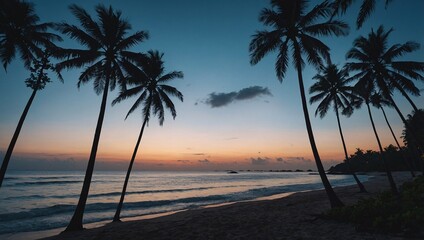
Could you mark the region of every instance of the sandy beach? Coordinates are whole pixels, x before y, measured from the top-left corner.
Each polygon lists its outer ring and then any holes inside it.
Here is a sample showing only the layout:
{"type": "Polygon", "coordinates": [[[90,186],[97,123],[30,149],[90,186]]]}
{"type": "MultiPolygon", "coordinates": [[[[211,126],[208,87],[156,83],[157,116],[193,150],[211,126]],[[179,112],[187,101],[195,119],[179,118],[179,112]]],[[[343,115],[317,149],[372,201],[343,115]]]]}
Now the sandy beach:
{"type": "MultiPolygon", "coordinates": [[[[402,239],[401,237],[381,235],[356,231],[352,224],[337,222],[320,218],[319,215],[330,208],[324,190],[315,191],[295,193],[285,197],[269,200],[260,200],[236,203],[227,205],[182,211],[171,215],[149,219],[130,221],[124,221],[120,223],[111,223],[104,226],[77,232],[64,233],[44,239],[359,239],[402,239]]],[[[377,174],[364,184],[370,193],[359,193],[356,186],[339,187],[334,189],[345,204],[352,204],[363,198],[370,197],[389,188],[386,177],[381,174],[377,174]]],[[[404,172],[394,173],[395,180],[399,184],[410,179],[410,175],[404,172]]]]}

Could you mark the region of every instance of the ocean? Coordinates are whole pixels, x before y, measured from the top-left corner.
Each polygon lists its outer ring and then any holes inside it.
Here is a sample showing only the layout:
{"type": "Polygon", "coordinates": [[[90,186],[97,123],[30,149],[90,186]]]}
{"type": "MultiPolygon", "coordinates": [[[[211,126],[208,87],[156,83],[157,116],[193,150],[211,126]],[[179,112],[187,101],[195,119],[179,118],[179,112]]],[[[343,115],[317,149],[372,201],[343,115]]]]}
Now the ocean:
{"type": "MultiPolygon", "coordinates": [[[[282,172],[240,172],[236,174],[230,174],[226,172],[151,172],[135,171],[131,175],[121,215],[123,218],[197,208],[207,205],[249,200],[284,193],[321,189],[323,188],[322,184],[318,175],[301,172],[286,173],[282,172]]],[[[36,171],[12,171],[7,173],[6,178],[0,191],[0,234],[36,231],[65,227],[70,220],[79,197],[85,172],[55,171],[46,172],[36,171]]],[[[94,174],[84,216],[84,223],[89,223],[112,220],[120,195],[126,172],[112,171],[99,171],[94,174]]],[[[342,186],[355,184],[351,175],[328,175],[329,179],[333,186],[342,186]]],[[[359,176],[362,181],[366,181],[369,176],[359,176]]]]}

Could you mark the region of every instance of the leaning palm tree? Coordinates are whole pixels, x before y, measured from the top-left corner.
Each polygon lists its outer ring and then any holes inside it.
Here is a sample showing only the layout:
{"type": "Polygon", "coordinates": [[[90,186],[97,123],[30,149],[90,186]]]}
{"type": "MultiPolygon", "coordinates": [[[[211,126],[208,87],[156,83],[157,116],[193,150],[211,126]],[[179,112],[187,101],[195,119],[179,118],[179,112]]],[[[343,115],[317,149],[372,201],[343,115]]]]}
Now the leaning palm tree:
{"type": "MultiPolygon", "coordinates": [[[[363,0],[357,17],[356,23],[357,29],[361,28],[366,19],[370,16],[373,11],[375,10],[376,0],[363,0]]],[[[332,17],[333,17],[337,14],[341,15],[346,13],[347,9],[356,1],[352,0],[334,0],[333,4],[334,8],[334,11],[332,17]]],[[[393,0],[385,0],[385,7],[387,8],[388,4],[393,0]]]]}
{"type": "Polygon", "coordinates": [[[67,35],[76,40],[87,49],[62,49],[70,58],[58,64],[59,70],[65,69],[86,67],[79,77],[78,88],[82,84],[94,79],[94,88],[97,94],[102,93],[102,100],[93,142],[85,176],[79,200],[73,216],[65,231],[78,230],[82,229],[82,225],[83,215],[88,195],[99,142],[106,106],[109,89],[112,91],[118,84],[123,84],[124,75],[122,67],[123,63],[129,63],[136,58],[138,54],[128,51],[129,48],[145,40],[148,36],[146,32],[140,31],[128,36],[128,31],[131,30],[131,26],[126,20],[122,19],[120,11],[114,11],[111,7],[107,8],[102,5],[97,5],[95,9],[97,13],[98,21],[93,20],[89,14],[83,9],[76,5],[71,5],[69,8],[80,24],[81,27],[64,23],[59,24],[58,28],[62,33],[67,35]]]}
{"type": "MultiPolygon", "coordinates": [[[[409,102],[416,112],[418,109],[406,92],[416,95],[420,95],[420,91],[415,85],[413,81],[418,80],[424,81],[424,76],[420,74],[424,72],[424,62],[410,61],[397,61],[397,58],[419,49],[419,44],[414,42],[407,42],[403,44],[396,44],[392,46],[388,47],[388,38],[392,30],[385,32],[383,26],[380,26],[375,33],[373,29],[367,38],[362,36],[354,40],[354,47],[348,51],[346,57],[356,61],[345,64],[349,70],[358,72],[354,77],[360,81],[371,81],[378,87],[378,91],[388,100],[395,109],[405,125],[409,128],[405,118],[397,105],[391,96],[393,89],[397,89],[409,102]]],[[[424,146],[423,141],[416,141],[422,150],[424,146]]]]}
{"type": "Polygon", "coordinates": [[[376,139],[380,152],[379,157],[385,168],[386,174],[393,194],[398,195],[398,191],[392,175],[385,158],[383,154],[383,150],[381,142],[375,126],[370,106],[371,102],[371,97],[375,91],[375,86],[369,81],[359,81],[355,86],[354,90],[354,94],[355,94],[361,99],[355,100],[354,104],[358,109],[362,104],[366,105],[370,120],[376,139]]]}
{"type": "Polygon", "coordinates": [[[46,54],[55,47],[53,41],[61,41],[60,36],[46,31],[53,26],[51,23],[39,23],[39,17],[35,14],[33,5],[27,2],[16,0],[0,0],[0,58],[5,70],[19,51],[20,59],[24,61],[25,67],[31,70],[31,77],[29,81],[35,81],[34,84],[29,84],[33,91],[25,107],[4,157],[0,171],[0,189],[4,179],[6,171],[16,143],[28,112],[38,90],[43,89],[48,78],[45,72],[54,67],[49,62],[50,53],[46,54]]]}
{"type": "Polygon", "coordinates": [[[415,174],[411,165],[408,161],[402,148],[399,143],[388,119],[383,106],[391,107],[390,102],[385,99],[384,99],[382,95],[377,93],[374,93],[371,97],[370,101],[373,106],[381,110],[383,114],[385,120],[391,133],[394,140],[401,154],[403,161],[410,171],[412,177],[415,177],[415,174]]]}
{"type": "Polygon", "coordinates": [[[316,146],[308,111],[307,102],[305,94],[302,70],[305,64],[303,56],[306,56],[308,62],[314,66],[318,67],[323,65],[323,59],[329,61],[329,48],[314,36],[325,36],[334,35],[339,36],[348,34],[348,25],[340,21],[334,20],[317,23],[317,20],[329,17],[333,11],[331,5],[326,1],[316,6],[309,12],[305,12],[308,5],[308,1],[301,1],[293,0],[289,1],[271,0],[271,8],[266,8],[261,11],[259,19],[269,30],[257,31],[250,43],[249,49],[251,58],[250,63],[253,65],[257,64],[266,54],[276,51],[278,52],[277,60],[275,66],[277,78],[281,83],[285,76],[289,61],[289,48],[291,48],[294,66],[297,71],[300,92],[304,116],[309,139],[317,167],[319,173],[332,207],[342,206],[343,204],[335,194],[327,177],[316,146]]]}
{"type": "Polygon", "coordinates": [[[327,66],[323,67],[322,71],[313,77],[316,81],[310,88],[310,94],[316,94],[310,98],[310,104],[320,101],[316,110],[315,115],[319,114],[322,119],[326,115],[329,109],[333,107],[334,111],[335,111],[340,135],[344,151],[346,163],[358,186],[361,192],[367,192],[365,188],[358,178],[354,171],[351,168],[348,154],[341,126],[339,114],[340,109],[344,115],[349,116],[353,113],[353,108],[350,99],[354,99],[356,96],[350,92],[352,92],[352,87],[348,85],[349,81],[347,70],[343,69],[339,70],[335,64],[330,64],[327,66]]]}
{"type": "Polygon", "coordinates": [[[162,59],[163,55],[157,51],[149,51],[145,59],[137,62],[137,67],[129,66],[126,69],[129,75],[127,79],[128,86],[129,85],[135,86],[134,87],[124,91],[112,102],[112,105],[116,104],[129,97],[138,96],[138,98],[130,109],[126,116],[126,118],[141,105],[143,105],[142,114],[144,120],[130,161],[118,206],[113,219],[114,222],[120,221],[120,215],[130,175],[144,131],[145,126],[149,122],[151,113],[158,116],[160,125],[162,126],[164,121],[164,106],[171,112],[173,118],[175,119],[176,115],[176,110],[174,105],[168,95],[174,96],[183,102],[183,95],[175,88],[166,84],[167,82],[176,78],[183,78],[183,73],[178,70],[164,74],[164,63],[162,59]]]}

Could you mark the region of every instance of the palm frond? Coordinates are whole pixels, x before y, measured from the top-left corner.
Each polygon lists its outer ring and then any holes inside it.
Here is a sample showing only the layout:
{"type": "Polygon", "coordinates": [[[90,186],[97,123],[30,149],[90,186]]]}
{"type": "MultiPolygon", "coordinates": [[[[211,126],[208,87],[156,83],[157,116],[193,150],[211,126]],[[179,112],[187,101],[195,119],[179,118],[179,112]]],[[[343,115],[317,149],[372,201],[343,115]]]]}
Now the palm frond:
{"type": "Polygon", "coordinates": [[[280,35],[280,31],[275,30],[270,32],[266,31],[259,31],[254,35],[252,41],[251,41],[249,46],[250,58],[250,63],[253,65],[257,64],[266,54],[273,51],[277,49],[277,48],[281,42],[280,35]]]}

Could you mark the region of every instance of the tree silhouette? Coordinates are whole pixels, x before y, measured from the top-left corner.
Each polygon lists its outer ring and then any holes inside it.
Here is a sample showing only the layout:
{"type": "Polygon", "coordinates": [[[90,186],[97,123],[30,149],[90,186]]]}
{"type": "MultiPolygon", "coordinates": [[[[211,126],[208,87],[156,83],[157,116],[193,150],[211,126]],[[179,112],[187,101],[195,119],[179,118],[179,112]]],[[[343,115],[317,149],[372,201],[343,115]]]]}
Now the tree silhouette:
{"type": "Polygon", "coordinates": [[[313,77],[316,81],[310,88],[310,94],[316,94],[310,98],[310,103],[320,102],[314,115],[319,115],[322,119],[327,113],[329,108],[333,107],[334,111],[335,111],[340,135],[345,155],[345,160],[361,192],[367,192],[365,188],[356,175],[351,169],[349,158],[341,126],[339,114],[340,109],[344,115],[349,116],[353,113],[353,108],[350,99],[354,99],[356,96],[350,92],[352,92],[352,87],[348,85],[349,82],[348,73],[345,69],[339,70],[335,64],[330,64],[327,66],[323,66],[322,71],[313,77]]]}
{"type": "Polygon", "coordinates": [[[403,150],[398,141],[390,124],[390,123],[387,118],[385,111],[383,107],[384,106],[390,107],[391,106],[389,101],[385,100],[381,94],[375,93],[371,96],[371,97],[370,101],[373,106],[381,110],[392,135],[401,154],[404,162],[407,166],[411,173],[412,177],[415,177],[415,174],[410,163],[408,161],[403,150]]]}
{"type": "Polygon", "coordinates": [[[367,81],[359,81],[355,86],[354,92],[361,100],[356,100],[355,104],[358,109],[363,103],[366,105],[370,120],[376,139],[380,152],[379,157],[381,161],[384,165],[390,186],[392,191],[396,196],[398,193],[398,191],[392,175],[390,171],[386,160],[383,154],[383,150],[381,142],[374,123],[370,106],[371,102],[371,97],[375,91],[375,85],[373,85],[371,81],[365,82],[367,81]]]}
{"type": "MultiPolygon", "coordinates": [[[[419,49],[419,44],[412,42],[408,42],[404,44],[398,44],[388,47],[388,37],[392,30],[385,32],[383,26],[380,26],[375,33],[373,29],[367,38],[360,36],[354,42],[354,47],[348,51],[346,58],[356,60],[356,62],[350,62],[346,64],[347,68],[351,71],[358,71],[354,77],[360,82],[369,81],[378,88],[378,90],[393,106],[405,125],[409,128],[405,118],[392,97],[393,88],[399,90],[407,99],[416,110],[416,107],[405,91],[419,96],[419,90],[415,85],[413,80],[424,80],[424,77],[419,73],[424,72],[424,62],[408,61],[395,61],[397,57],[403,56],[405,54],[419,49]]],[[[423,149],[424,143],[417,138],[416,142],[421,149],[423,149]]],[[[411,132],[412,137],[415,134],[411,132]]]]}
{"type": "Polygon", "coordinates": [[[71,5],[69,8],[78,21],[81,27],[64,23],[58,24],[58,29],[63,33],[76,40],[87,49],[62,49],[70,58],[58,64],[59,70],[66,68],[77,68],[86,67],[79,77],[78,86],[87,82],[93,79],[94,87],[97,94],[102,93],[102,100],[93,142],[85,176],[79,200],[73,216],[65,231],[79,230],[82,229],[82,223],[83,215],[88,195],[95,162],[100,135],[106,108],[108,91],[114,89],[118,83],[124,87],[124,75],[122,67],[123,63],[130,64],[139,55],[128,50],[129,48],[140,43],[148,37],[146,32],[140,31],[128,36],[128,31],[132,29],[128,21],[122,19],[120,11],[113,10],[112,7],[107,8],[102,5],[97,5],[95,8],[97,15],[98,21],[93,20],[89,14],[82,8],[76,5],[71,5]]]}
{"type": "MultiPolygon", "coordinates": [[[[376,0],[363,0],[357,17],[356,23],[357,29],[361,28],[366,19],[370,16],[373,11],[375,10],[376,0]]],[[[335,0],[333,1],[334,11],[332,17],[333,17],[338,14],[342,15],[346,13],[347,9],[356,1],[353,0],[335,0]]],[[[392,0],[384,0],[385,2],[385,6],[387,9],[387,7],[392,0]]]]}
{"type": "Polygon", "coordinates": [[[179,71],[175,71],[164,74],[164,63],[162,59],[163,55],[157,51],[149,51],[145,59],[137,62],[136,61],[137,67],[130,65],[125,65],[128,73],[127,84],[134,86],[134,87],[124,91],[112,102],[113,105],[131,97],[138,96],[138,97],[126,116],[126,118],[139,107],[143,104],[142,115],[144,120],[130,161],[120,199],[113,221],[120,221],[120,213],[122,208],[127,186],[132,168],[143,134],[145,126],[149,122],[151,113],[158,116],[160,125],[162,126],[164,121],[164,108],[168,108],[175,120],[176,114],[176,110],[174,105],[168,95],[174,96],[183,101],[183,95],[175,88],[166,84],[167,82],[176,78],[183,78],[183,73],[179,71]]]}
{"type": "Polygon", "coordinates": [[[302,56],[306,56],[308,63],[318,67],[323,66],[323,59],[329,61],[329,48],[322,42],[313,36],[346,35],[348,32],[348,27],[345,23],[335,20],[319,23],[315,22],[321,18],[328,18],[331,14],[333,10],[330,4],[326,1],[316,6],[310,12],[304,13],[308,5],[308,1],[285,1],[271,0],[271,8],[266,8],[261,11],[259,19],[269,30],[257,31],[252,40],[249,48],[252,66],[256,64],[267,54],[271,52],[278,51],[278,56],[275,64],[276,76],[281,83],[285,75],[289,61],[289,47],[291,47],[293,62],[294,66],[297,71],[300,92],[304,116],[309,139],[316,164],[319,173],[332,207],[337,207],[343,205],[334,192],[326,175],[316,146],[308,111],[303,79],[302,70],[305,64],[302,56]]]}
{"type": "Polygon", "coordinates": [[[45,73],[49,70],[53,70],[54,66],[49,63],[49,59],[51,52],[55,46],[53,42],[63,40],[57,35],[46,31],[54,25],[51,23],[39,23],[39,18],[34,11],[34,5],[27,2],[16,0],[0,0],[0,58],[4,68],[6,70],[8,66],[15,57],[18,52],[26,68],[30,69],[31,73],[31,77],[27,82],[27,86],[31,88],[33,91],[27,103],[21,116],[5,155],[2,164],[0,171],[0,188],[1,188],[11,156],[26,117],[38,90],[43,89],[49,78],[45,73]]]}

